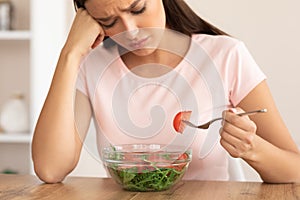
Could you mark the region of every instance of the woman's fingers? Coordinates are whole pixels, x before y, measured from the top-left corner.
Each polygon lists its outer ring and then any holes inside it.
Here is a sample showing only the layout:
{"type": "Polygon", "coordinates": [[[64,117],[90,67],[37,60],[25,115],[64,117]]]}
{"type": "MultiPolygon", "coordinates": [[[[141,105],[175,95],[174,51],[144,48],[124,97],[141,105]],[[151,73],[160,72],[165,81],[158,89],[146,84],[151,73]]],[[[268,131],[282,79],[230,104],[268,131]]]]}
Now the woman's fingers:
{"type": "Polygon", "coordinates": [[[93,43],[91,48],[94,49],[95,48],[100,44],[101,44],[104,39],[104,34],[99,34],[96,39],[94,43],[93,43]]]}
{"type": "Polygon", "coordinates": [[[256,126],[254,122],[250,120],[248,116],[238,116],[237,113],[244,112],[240,109],[236,109],[238,110],[232,110],[226,111],[222,114],[224,119],[222,128],[220,130],[221,141],[220,141],[222,146],[228,151],[231,156],[236,157],[243,157],[249,153],[253,149],[254,145],[254,139],[256,131],[256,126]]]}
{"type": "Polygon", "coordinates": [[[77,53],[81,55],[85,55],[91,48],[95,48],[97,46],[103,41],[105,34],[104,30],[103,29],[100,25],[85,9],[80,8],[77,12],[71,28],[68,37],[65,47],[68,51],[77,51],[77,53]]]}
{"type": "Polygon", "coordinates": [[[223,129],[220,130],[221,139],[221,143],[224,148],[228,151],[231,156],[236,157],[243,157],[247,152],[251,151],[254,145],[253,141],[254,137],[254,135],[252,134],[248,134],[246,137],[240,136],[244,134],[245,133],[240,132],[240,135],[236,134],[232,134],[232,132],[223,131],[225,130],[223,129]],[[237,135],[238,137],[235,136],[237,135]]]}
{"type": "Polygon", "coordinates": [[[237,108],[233,108],[235,109],[229,109],[228,111],[224,111],[223,113],[223,117],[224,121],[229,122],[229,123],[234,125],[246,131],[256,131],[256,126],[250,119],[249,116],[246,115],[240,116],[237,115],[240,113],[246,112],[242,110],[243,109],[237,108]],[[253,130],[254,128],[255,130],[253,130]]]}

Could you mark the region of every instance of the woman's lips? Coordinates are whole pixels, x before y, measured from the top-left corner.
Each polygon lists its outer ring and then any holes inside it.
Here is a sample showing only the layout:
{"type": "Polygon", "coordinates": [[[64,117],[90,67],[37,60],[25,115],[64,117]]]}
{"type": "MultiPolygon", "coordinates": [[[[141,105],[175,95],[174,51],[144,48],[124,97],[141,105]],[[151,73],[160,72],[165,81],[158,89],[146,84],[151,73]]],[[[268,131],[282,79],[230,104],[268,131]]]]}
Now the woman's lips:
{"type": "Polygon", "coordinates": [[[144,47],[145,46],[147,41],[148,41],[149,37],[146,37],[142,39],[137,41],[134,41],[129,44],[129,46],[135,49],[139,49],[144,47]]]}

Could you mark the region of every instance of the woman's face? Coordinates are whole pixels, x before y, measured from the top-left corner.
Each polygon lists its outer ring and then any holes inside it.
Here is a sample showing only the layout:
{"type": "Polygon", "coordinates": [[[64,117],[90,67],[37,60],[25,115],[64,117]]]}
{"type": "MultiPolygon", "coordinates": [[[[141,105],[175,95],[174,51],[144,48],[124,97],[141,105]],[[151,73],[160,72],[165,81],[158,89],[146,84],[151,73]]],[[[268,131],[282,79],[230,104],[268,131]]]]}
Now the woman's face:
{"type": "Polygon", "coordinates": [[[90,15],[102,25],[106,35],[110,37],[120,45],[136,54],[144,55],[148,54],[157,47],[161,39],[163,31],[166,25],[166,18],[162,0],[86,0],[85,6],[90,15]]]}

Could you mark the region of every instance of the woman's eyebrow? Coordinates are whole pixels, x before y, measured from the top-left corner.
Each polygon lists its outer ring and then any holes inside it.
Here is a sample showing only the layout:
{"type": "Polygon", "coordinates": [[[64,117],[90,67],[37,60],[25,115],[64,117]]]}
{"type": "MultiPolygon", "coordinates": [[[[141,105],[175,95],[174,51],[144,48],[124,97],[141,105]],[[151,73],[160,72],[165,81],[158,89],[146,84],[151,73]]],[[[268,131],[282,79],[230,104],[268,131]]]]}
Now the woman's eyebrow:
{"type": "MultiPolygon", "coordinates": [[[[141,0],[135,0],[128,8],[122,9],[118,9],[123,12],[127,12],[136,7],[137,5],[141,0]]],[[[102,21],[105,22],[109,21],[114,17],[112,16],[107,16],[109,17],[100,18],[96,18],[96,20],[102,21]]]]}
{"type": "Polygon", "coordinates": [[[124,9],[119,9],[123,12],[125,12],[129,11],[137,6],[137,4],[142,0],[135,0],[129,7],[124,9]]]}

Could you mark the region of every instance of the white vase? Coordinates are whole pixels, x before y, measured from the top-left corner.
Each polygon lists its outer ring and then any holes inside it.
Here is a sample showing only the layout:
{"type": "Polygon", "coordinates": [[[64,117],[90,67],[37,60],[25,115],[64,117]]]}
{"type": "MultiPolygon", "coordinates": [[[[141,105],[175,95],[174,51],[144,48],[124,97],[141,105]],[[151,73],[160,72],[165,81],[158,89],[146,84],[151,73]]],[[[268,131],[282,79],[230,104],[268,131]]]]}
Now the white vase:
{"type": "Polygon", "coordinates": [[[27,107],[24,100],[24,96],[20,94],[14,94],[3,106],[0,115],[0,125],[4,132],[9,132],[7,133],[16,132],[25,132],[29,130],[29,124],[27,107]]]}

